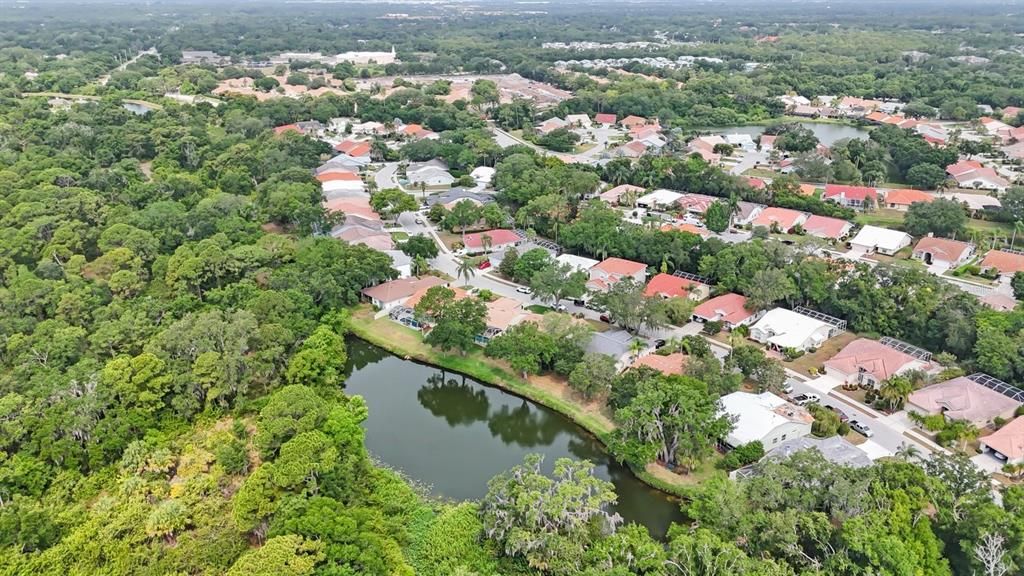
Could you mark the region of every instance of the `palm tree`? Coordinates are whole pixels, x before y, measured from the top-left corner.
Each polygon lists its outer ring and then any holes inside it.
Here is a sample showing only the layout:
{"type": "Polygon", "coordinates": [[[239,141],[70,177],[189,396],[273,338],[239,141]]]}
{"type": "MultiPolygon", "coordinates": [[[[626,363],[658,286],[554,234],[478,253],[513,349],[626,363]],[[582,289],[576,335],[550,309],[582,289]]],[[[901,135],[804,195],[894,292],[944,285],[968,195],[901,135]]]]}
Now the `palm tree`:
{"type": "Polygon", "coordinates": [[[644,342],[638,339],[635,339],[630,342],[629,349],[631,355],[634,360],[639,357],[640,353],[648,346],[644,342]]]}
{"type": "Polygon", "coordinates": [[[904,442],[900,445],[895,454],[896,458],[905,462],[917,461],[921,455],[920,449],[915,445],[904,442]]]}
{"type": "Polygon", "coordinates": [[[429,265],[426,259],[422,255],[418,255],[413,259],[411,268],[414,276],[419,276],[423,274],[429,270],[429,265]]]}
{"type": "Polygon", "coordinates": [[[474,277],[481,259],[479,258],[464,258],[459,261],[457,272],[458,277],[465,279],[467,285],[469,282],[470,278],[474,277]]]}
{"type": "Polygon", "coordinates": [[[488,234],[485,233],[481,235],[481,243],[485,253],[489,253],[490,249],[492,245],[492,237],[488,234]]]}

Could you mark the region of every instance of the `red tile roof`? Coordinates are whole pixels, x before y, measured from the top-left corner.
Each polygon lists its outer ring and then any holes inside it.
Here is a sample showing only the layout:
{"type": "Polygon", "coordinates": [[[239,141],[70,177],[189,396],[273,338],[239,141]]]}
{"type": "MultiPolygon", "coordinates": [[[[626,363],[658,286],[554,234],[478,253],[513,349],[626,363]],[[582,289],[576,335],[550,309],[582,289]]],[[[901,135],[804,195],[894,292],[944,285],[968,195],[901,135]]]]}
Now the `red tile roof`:
{"type": "Polygon", "coordinates": [[[337,181],[356,181],[360,180],[359,175],[349,171],[326,171],[316,176],[317,180],[322,183],[324,182],[337,181]]]}
{"type": "Polygon", "coordinates": [[[754,315],[754,312],[745,308],[746,297],[733,293],[728,293],[708,300],[695,307],[694,315],[709,321],[720,321],[735,325],[754,315]]]}
{"type": "Polygon", "coordinates": [[[893,204],[901,206],[908,206],[916,202],[930,202],[934,201],[934,197],[930,194],[921,191],[910,189],[892,189],[885,193],[885,204],[893,204]]]}
{"type": "Polygon", "coordinates": [[[817,186],[813,184],[801,183],[799,186],[800,190],[800,194],[806,196],[813,196],[817,192],[818,188],[817,186]]]}
{"type": "Polygon", "coordinates": [[[411,296],[421,289],[445,284],[445,281],[435,276],[426,276],[421,278],[413,277],[398,279],[364,289],[362,293],[368,297],[383,302],[390,302],[411,296]]]}
{"type": "Polygon", "coordinates": [[[770,229],[773,223],[777,223],[779,228],[785,232],[793,228],[804,215],[802,212],[785,208],[773,207],[767,207],[752,221],[752,226],[762,226],[770,229]]]}
{"type": "Polygon", "coordinates": [[[999,250],[990,250],[983,259],[980,265],[984,268],[994,267],[1001,273],[1005,275],[1011,275],[1017,272],[1024,272],[1024,255],[1016,254],[999,250]]]}
{"type": "Polygon", "coordinates": [[[1024,458],[1024,415],[1014,419],[995,432],[987,436],[981,437],[980,441],[990,448],[997,451],[1005,456],[1012,461],[1018,461],[1024,458]]]}
{"type": "Polygon", "coordinates": [[[921,252],[927,252],[933,254],[933,259],[937,258],[950,262],[957,262],[971,250],[972,245],[966,242],[936,237],[923,237],[914,248],[914,253],[921,252]]]}
{"type": "Polygon", "coordinates": [[[482,239],[485,235],[490,237],[491,247],[496,247],[514,243],[520,241],[521,237],[512,230],[504,229],[495,229],[490,231],[467,234],[465,238],[465,246],[472,248],[482,248],[483,244],[482,239]]]}
{"type": "Polygon", "coordinates": [[[852,225],[845,220],[817,215],[811,215],[802,226],[805,232],[812,235],[833,239],[838,239],[848,233],[852,225]]]}
{"type": "Polygon", "coordinates": [[[648,123],[648,119],[634,115],[629,115],[618,122],[623,126],[628,128],[633,126],[640,125],[644,125],[648,123]]]}
{"type": "Polygon", "coordinates": [[[895,375],[903,368],[918,361],[914,357],[874,340],[859,338],[850,343],[834,356],[823,363],[827,369],[834,369],[847,375],[857,373],[859,369],[863,369],[881,381],[886,380],[895,375]]]}
{"type": "Polygon", "coordinates": [[[763,179],[754,177],[748,177],[747,180],[748,184],[753,188],[759,190],[767,189],[767,185],[763,179]]]}
{"type": "Polygon", "coordinates": [[[380,217],[371,207],[368,200],[364,198],[341,197],[329,200],[324,203],[325,208],[330,212],[342,212],[346,214],[356,215],[371,220],[380,220],[380,217]]]}
{"type": "Polygon", "coordinates": [[[658,296],[671,298],[672,297],[680,297],[684,298],[689,295],[691,286],[700,286],[698,282],[678,277],[664,273],[660,273],[652,278],[648,283],[643,294],[648,297],[658,296]]]}
{"type": "Polygon", "coordinates": [[[345,153],[349,156],[355,158],[364,156],[368,156],[371,150],[371,146],[368,142],[363,142],[351,148],[345,153]]]}
{"type": "Polygon", "coordinates": [[[604,260],[593,267],[593,269],[597,269],[603,271],[608,274],[620,276],[628,276],[640,273],[646,270],[646,265],[642,263],[637,262],[620,258],[612,257],[604,260]]]}
{"type": "Polygon", "coordinates": [[[302,133],[299,127],[295,124],[289,124],[276,127],[274,129],[275,134],[278,135],[288,132],[302,133]]]}
{"type": "Polygon", "coordinates": [[[652,353],[639,358],[632,364],[631,368],[638,368],[645,365],[666,375],[682,375],[684,366],[687,356],[681,353],[675,353],[664,356],[652,353]]]}
{"type": "Polygon", "coordinates": [[[955,177],[956,176],[967,173],[972,171],[981,169],[983,166],[980,162],[971,160],[964,160],[948,166],[947,165],[946,172],[955,177]]]}
{"type": "Polygon", "coordinates": [[[594,118],[597,123],[604,124],[615,124],[617,119],[616,114],[600,113],[596,114],[594,118]]]}
{"type": "Polygon", "coordinates": [[[823,195],[823,199],[836,198],[842,197],[848,200],[857,200],[863,202],[865,198],[871,198],[877,201],[878,192],[875,188],[859,186],[854,186],[831,184],[827,184],[823,195]]]}

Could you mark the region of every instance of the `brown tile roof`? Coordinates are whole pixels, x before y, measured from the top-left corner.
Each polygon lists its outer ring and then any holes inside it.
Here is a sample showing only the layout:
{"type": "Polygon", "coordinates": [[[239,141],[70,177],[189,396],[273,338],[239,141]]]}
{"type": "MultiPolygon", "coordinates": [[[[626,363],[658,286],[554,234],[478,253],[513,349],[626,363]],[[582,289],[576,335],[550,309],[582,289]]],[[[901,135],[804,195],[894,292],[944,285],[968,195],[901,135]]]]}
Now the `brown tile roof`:
{"type": "Polygon", "coordinates": [[[427,289],[431,287],[445,284],[445,281],[435,276],[425,276],[423,277],[414,277],[398,279],[363,289],[362,293],[368,297],[383,302],[390,302],[411,296],[422,289],[427,289]]]}
{"type": "Polygon", "coordinates": [[[983,259],[980,265],[984,268],[992,267],[997,269],[1001,274],[1008,275],[1024,271],[1024,255],[1001,251],[1002,250],[990,250],[983,259]]]}
{"type": "Polygon", "coordinates": [[[679,353],[675,353],[665,356],[653,353],[642,356],[634,361],[631,367],[636,368],[646,366],[667,375],[682,375],[686,359],[686,355],[679,353]]]}
{"type": "Polygon", "coordinates": [[[932,237],[923,237],[914,248],[914,253],[923,252],[932,253],[933,258],[938,257],[949,262],[957,262],[971,249],[972,245],[966,242],[958,241],[944,238],[932,237]]]}
{"type": "Polygon", "coordinates": [[[745,308],[746,297],[733,293],[729,293],[712,298],[698,305],[694,310],[694,315],[709,321],[721,321],[730,324],[737,324],[752,316],[754,312],[745,308]]]}
{"type": "Polygon", "coordinates": [[[833,357],[824,362],[826,368],[834,369],[846,374],[855,374],[861,368],[873,375],[880,381],[890,378],[909,365],[920,362],[913,357],[881,343],[877,341],[864,338],[859,338],[851,342],[833,357]]]}
{"type": "Polygon", "coordinates": [[[916,202],[930,202],[934,201],[934,197],[930,194],[921,191],[910,189],[892,189],[885,193],[885,204],[893,204],[903,206],[908,206],[916,202]]]}
{"type": "Polygon", "coordinates": [[[641,263],[620,258],[613,257],[606,259],[595,266],[594,269],[598,269],[612,275],[625,276],[636,274],[646,270],[646,265],[641,263]]]}
{"type": "Polygon", "coordinates": [[[1012,461],[1019,460],[1024,458],[1024,417],[1017,417],[992,434],[980,438],[980,441],[990,448],[995,450],[1002,454],[1012,461]]]}

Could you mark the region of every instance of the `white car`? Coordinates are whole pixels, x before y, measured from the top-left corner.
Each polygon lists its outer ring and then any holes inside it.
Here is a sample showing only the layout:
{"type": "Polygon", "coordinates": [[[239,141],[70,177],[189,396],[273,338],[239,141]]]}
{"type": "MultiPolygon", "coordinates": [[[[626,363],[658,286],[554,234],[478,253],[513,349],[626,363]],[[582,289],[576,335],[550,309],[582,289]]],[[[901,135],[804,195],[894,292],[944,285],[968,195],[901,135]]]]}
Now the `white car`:
{"type": "Polygon", "coordinates": [[[529,294],[531,293],[530,288],[524,286],[520,286],[516,288],[516,292],[523,294],[529,294]]]}
{"type": "Polygon", "coordinates": [[[850,420],[848,424],[852,430],[853,430],[870,439],[873,435],[873,432],[868,425],[862,423],[857,420],[850,420]]]}
{"type": "Polygon", "coordinates": [[[801,394],[793,397],[793,403],[799,406],[806,406],[810,404],[817,403],[820,401],[820,397],[816,394],[801,394]]]}

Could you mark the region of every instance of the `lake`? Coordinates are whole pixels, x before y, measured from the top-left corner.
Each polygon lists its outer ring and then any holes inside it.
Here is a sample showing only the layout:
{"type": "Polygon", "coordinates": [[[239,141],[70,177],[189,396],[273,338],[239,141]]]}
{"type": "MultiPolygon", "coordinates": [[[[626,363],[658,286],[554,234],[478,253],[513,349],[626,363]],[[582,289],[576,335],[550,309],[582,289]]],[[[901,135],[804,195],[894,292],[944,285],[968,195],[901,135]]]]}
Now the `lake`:
{"type": "MultiPolygon", "coordinates": [[[[849,125],[811,122],[799,122],[798,124],[809,129],[816,135],[820,142],[830,147],[837,141],[843,139],[867,139],[869,134],[867,130],[849,125]]],[[[770,126],[767,124],[756,124],[728,128],[714,129],[710,133],[721,134],[750,134],[755,140],[770,126]]]]}
{"type": "Polygon", "coordinates": [[[662,538],[671,523],[685,521],[677,503],[661,492],[650,488],[607,454],[601,442],[560,413],[458,374],[395,357],[386,351],[354,338],[348,339],[349,375],[345,385],[346,393],[364,396],[370,412],[365,424],[367,449],[381,461],[430,487],[433,494],[457,500],[480,499],[486,494],[488,479],[522,462],[527,453],[545,454],[545,472],[550,473],[557,458],[587,459],[595,465],[595,475],[612,482],[619,499],[614,509],[627,521],[645,525],[654,537],[662,538]]]}

